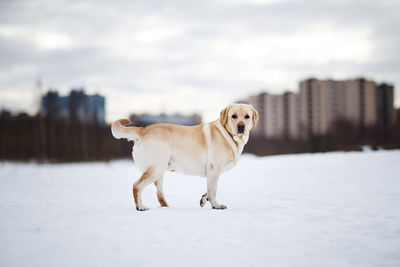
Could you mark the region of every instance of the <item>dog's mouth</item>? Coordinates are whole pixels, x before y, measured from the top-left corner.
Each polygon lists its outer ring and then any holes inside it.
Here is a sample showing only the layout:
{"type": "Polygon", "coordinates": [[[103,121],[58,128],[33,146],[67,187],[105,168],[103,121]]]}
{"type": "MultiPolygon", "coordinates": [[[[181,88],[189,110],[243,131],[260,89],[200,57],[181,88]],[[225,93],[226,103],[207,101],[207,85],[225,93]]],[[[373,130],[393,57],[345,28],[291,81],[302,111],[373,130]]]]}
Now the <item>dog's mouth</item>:
{"type": "Polygon", "coordinates": [[[244,131],[242,132],[237,131],[235,135],[236,136],[240,138],[241,140],[242,138],[245,134],[244,131]]]}
{"type": "Polygon", "coordinates": [[[237,134],[233,136],[233,139],[237,142],[243,140],[245,135],[244,133],[237,133],[237,134]]]}

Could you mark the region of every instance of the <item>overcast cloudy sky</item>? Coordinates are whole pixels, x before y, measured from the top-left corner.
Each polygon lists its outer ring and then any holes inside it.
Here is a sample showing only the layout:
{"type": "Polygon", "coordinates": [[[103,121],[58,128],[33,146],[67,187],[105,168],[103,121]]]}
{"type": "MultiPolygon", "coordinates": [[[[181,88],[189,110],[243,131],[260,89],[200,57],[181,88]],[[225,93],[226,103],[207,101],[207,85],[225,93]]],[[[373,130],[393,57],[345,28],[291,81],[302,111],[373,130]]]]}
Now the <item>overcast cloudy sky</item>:
{"type": "Polygon", "coordinates": [[[43,89],[56,88],[66,94],[71,87],[84,86],[89,93],[98,92],[106,96],[108,121],[125,116],[132,112],[201,112],[207,121],[219,115],[219,111],[227,104],[263,90],[276,93],[286,90],[298,91],[298,81],[311,76],[321,78],[351,78],[362,75],[366,78],[394,83],[396,90],[396,104],[400,107],[400,0],[336,0],[332,1],[322,0],[287,1],[271,0],[214,0],[190,1],[116,0],[112,1],[20,0],[0,0],[0,108],[34,111],[38,93],[35,89],[36,80],[41,79],[43,89]]]}

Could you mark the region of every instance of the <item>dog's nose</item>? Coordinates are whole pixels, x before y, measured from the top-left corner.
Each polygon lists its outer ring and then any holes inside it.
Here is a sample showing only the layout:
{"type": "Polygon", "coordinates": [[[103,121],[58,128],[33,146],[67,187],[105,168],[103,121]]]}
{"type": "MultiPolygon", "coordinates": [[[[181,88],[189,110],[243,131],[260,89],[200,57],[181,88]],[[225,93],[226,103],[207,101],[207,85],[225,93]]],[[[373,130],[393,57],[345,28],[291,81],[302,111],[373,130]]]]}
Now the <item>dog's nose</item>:
{"type": "Polygon", "coordinates": [[[237,130],[238,134],[243,134],[245,130],[245,124],[243,122],[239,122],[237,126],[237,130]]]}

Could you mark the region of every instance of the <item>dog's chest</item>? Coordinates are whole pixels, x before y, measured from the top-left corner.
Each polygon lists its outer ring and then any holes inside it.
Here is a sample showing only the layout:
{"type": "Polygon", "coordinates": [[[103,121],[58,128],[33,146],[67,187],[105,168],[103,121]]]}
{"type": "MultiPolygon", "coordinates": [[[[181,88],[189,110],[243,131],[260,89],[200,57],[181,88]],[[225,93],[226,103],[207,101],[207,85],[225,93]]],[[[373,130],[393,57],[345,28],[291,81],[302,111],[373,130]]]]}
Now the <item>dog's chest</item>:
{"type": "Polygon", "coordinates": [[[232,161],[230,162],[222,168],[222,172],[224,172],[228,171],[234,167],[237,163],[236,161],[232,161]]]}

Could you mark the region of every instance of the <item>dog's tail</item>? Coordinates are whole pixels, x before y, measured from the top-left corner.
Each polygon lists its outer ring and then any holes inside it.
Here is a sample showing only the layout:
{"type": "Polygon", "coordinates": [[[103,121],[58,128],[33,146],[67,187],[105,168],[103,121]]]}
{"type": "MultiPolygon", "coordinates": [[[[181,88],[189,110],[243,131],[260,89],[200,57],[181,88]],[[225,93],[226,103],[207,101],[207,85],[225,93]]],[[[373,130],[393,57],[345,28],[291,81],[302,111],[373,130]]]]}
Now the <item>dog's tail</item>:
{"type": "Polygon", "coordinates": [[[113,136],[118,139],[124,138],[130,141],[134,141],[135,142],[139,141],[140,137],[140,133],[142,129],[141,127],[127,126],[125,126],[131,123],[131,121],[127,119],[121,119],[112,123],[111,127],[111,131],[113,136]]]}

